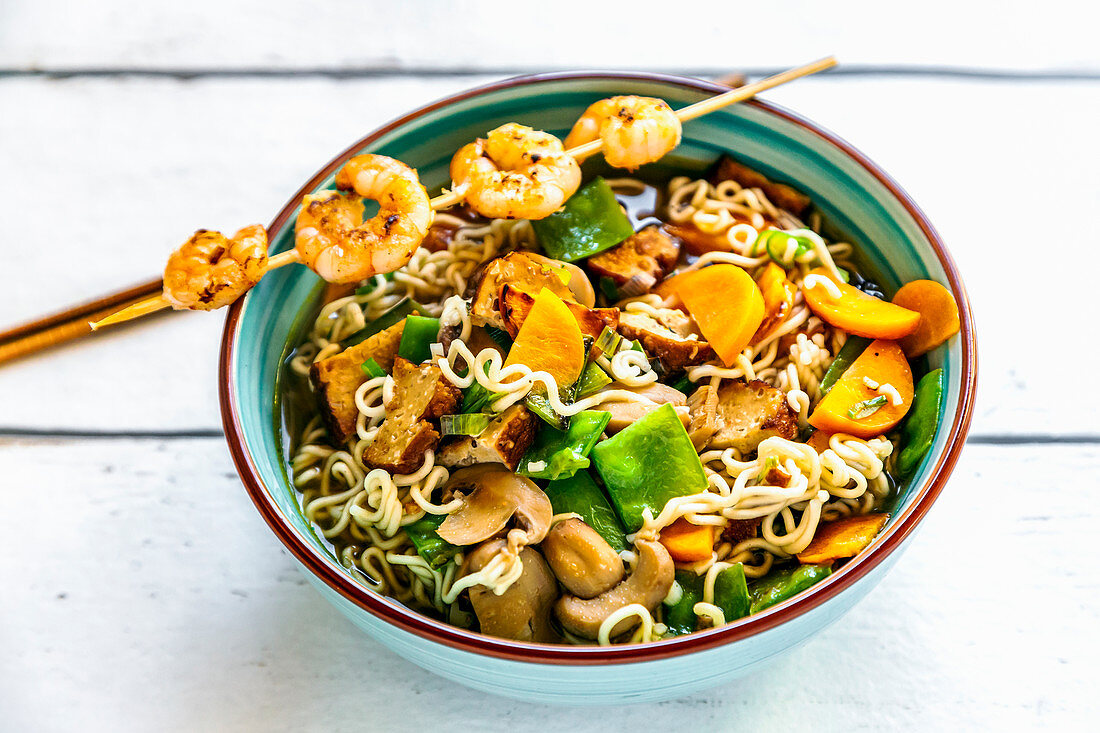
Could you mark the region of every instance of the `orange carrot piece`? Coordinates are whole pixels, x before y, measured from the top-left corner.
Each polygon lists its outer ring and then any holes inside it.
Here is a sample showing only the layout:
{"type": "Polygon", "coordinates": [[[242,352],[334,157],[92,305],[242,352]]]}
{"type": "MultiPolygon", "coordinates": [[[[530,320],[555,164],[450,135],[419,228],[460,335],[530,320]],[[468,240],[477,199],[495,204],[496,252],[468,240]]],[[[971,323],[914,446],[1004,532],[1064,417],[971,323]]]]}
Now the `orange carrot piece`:
{"type": "Polygon", "coordinates": [[[930,280],[915,280],[904,285],[895,295],[892,302],[897,305],[918,312],[921,316],[919,325],[913,333],[903,338],[900,342],[903,350],[909,358],[915,358],[928,352],[946,341],[960,330],[960,318],[957,304],[951,292],[940,283],[930,280]]]}
{"type": "Polygon", "coordinates": [[[534,303],[523,322],[509,351],[505,365],[522,364],[535,371],[546,371],[556,378],[559,389],[564,389],[575,382],[579,377],[584,366],[585,358],[582,334],[575,318],[563,301],[549,289],[544,288],[535,298],[534,303]]]}
{"type": "Polygon", "coordinates": [[[829,448],[829,442],[832,436],[830,433],[822,430],[815,430],[806,443],[814,448],[819,455],[829,448]]]}
{"type": "Polygon", "coordinates": [[[840,432],[864,438],[870,438],[884,433],[896,426],[905,416],[913,402],[914,390],[911,370],[905,355],[895,341],[876,340],[856,359],[809,416],[808,422],[818,429],[832,433],[840,432]],[[878,397],[883,394],[887,400],[872,413],[863,417],[856,417],[851,411],[858,411],[860,404],[878,397]],[[889,395],[873,389],[865,382],[865,377],[880,386],[889,384],[895,388],[901,398],[901,405],[893,405],[889,395]]]}
{"type": "Polygon", "coordinates": [[[896,340],[909,335],[917,329],[920,321],[919,313],[868,295],[854,287],[836,280],[823,268],[816,268],[808,275],[818,275],[832,280],[841,293],[839,298],[833,296],[825,285],[818,284],[808,288],[803,285],[803,293],[807,304],[813,313],[830,324],[848,333],[870,338],[896,340]]]}
{"type": "Polygon", "coordinates": [[[765,317],[752,339],[751,343],[757,343],[764,338],[781,322],[788,316],[793,306],[795,296],[797,289],[795,285],[787,279],[784,269],[775,263],[770,261],[756,277],[756,282],[761,291],[765,306],[765,317]]]}
{"type": "Polygon", "coordinates": [[[674,288],[706,339],[726,366],[731,366],[736,358],[748,344],[763,320],[765,312],[764,299],[755,281],[741,268],[731,264],[718,264],[680,275],[675,278],[674,288]]]}
{"type": "Polygon", "coordinates": [[[694,525],[682,517],[660,531],[659,540],[665,547],[675,561],[688,563],[693,562],[698,562],[709,559],[713,550],[714,539],[715,535],[713,525],[694,525]]]}
{"type": "Polygon", "coordinates": [[[839,559],[853,557],[869,545],[885,524],[890,516],[884,513],[874,513],[865,515],[857,515],[818,525],[813,540],[797,557],[801,564],[819,564],[830,563],[839,559]]]}
{"type": "Polygon", "coordinates": [[[708,252],[717,251],[728,252],[732,250],[731,244],[724,232],[717,234],[706,233],[691,224],[666,224],[665,229],[671,234],[682,242],[685,249],[694,256],[700,256],[708,252]]]}

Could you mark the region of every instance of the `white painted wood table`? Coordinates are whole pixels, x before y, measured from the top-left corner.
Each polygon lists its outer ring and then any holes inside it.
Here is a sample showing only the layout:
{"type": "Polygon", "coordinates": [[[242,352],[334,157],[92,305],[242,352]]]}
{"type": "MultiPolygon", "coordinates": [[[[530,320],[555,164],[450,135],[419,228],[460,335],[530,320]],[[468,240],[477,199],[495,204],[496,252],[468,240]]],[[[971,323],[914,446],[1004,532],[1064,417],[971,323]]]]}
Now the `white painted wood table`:
{"type": "Polygon", "coordinates": [[[308,588],[241,488],[223,443],[216,404],[215,357],[222,320],[217,314],[182,314],[0,368],[0,488],[0,730],[468,730],[598,730],[1095,729],[1100,715],[1100,571],[1095,552],[1100,508],[1100,401],[1092,372],[1099,360],[1093,263],[1099,242],[1100,52],[1094,40],[1098,16],[1072,2],[976,4],[932,2],[905,12],[882,3],[790,3],[779,11],[706,1],[679,10],[636,3],[629,12],[586,2],[460,11],[447,2],[289,4],[200,0],[159,10],[137,0],[81,4],[8,0],[0,15],[0,326],[154,276],[168,250],[197,226],[228,229],[269,217],[319,164],[376,125],[442,95],[520,71],[586,67],[642,68],[714,75],[745,68],[757,73],[834,52],[847,64],[841,72],[800,82],[767,95],[847,137],[895,176],[928,213],[952,248],[971,293],[980,337],[980,393],[972,437],[950,485],[893,573],[841,622],[752,678],[683,700],[602,711],[532,707],[466,690],[422,671],[363,636],[308,588]]]}

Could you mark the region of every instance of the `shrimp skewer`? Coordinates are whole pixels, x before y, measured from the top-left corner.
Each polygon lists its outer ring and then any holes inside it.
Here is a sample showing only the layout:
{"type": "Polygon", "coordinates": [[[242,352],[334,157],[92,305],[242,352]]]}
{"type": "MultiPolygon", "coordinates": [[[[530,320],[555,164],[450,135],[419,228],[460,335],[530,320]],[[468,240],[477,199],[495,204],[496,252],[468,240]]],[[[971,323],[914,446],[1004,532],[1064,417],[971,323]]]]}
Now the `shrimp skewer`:
{"type": "MultiPolygon", "coordinates": [[[[750,98],[761,92],[802,77],[828,69],[837,63],[835,57],[830,56],[799,67],[788,70],[759,81],[701,101],[675,111],[675,117],[682,123],[705,115],[722,108],[750,98]]],[[[169,307],[170,303],[162,296],[156,296],[139,302],[90,325],[94,330],[105,325],[127,321],[169,307]]],[[[463,200],[468,191],[460,185],[428,201],[432,210],[447,209],[463,200]]],[[[605,144],[601,137],[564,151],[565,155],[581,160],[601,150],[605,144]]],[[[296,249],[272,257],[268,260],[265,273],[282,266],[301,261],[296,249]]]]}

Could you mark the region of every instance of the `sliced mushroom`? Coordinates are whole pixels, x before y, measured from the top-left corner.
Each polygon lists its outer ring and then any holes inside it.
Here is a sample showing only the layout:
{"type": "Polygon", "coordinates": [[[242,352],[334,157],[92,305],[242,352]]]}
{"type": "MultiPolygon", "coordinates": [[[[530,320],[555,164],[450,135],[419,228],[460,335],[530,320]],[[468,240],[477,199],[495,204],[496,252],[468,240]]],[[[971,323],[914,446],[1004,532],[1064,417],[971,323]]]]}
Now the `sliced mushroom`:
{"type": "MultiPolygon", "coordinates": [[[[638,561],[632,574],[613,588],[600,595],[587,600],[569,595],[561,597],[555,605],[555,612],[563,627],[575,635],[590,639],[597,638],[601,624],[615,611],[627,605],[638,603],[653,611],[667,595],[673,583],[675,570],[673,561],[667,550],[659,542],[639,540],[635,544],[638,556],[638,561]]],[[[625,632],[638,622],[636,616],[621,620],[611,631],[612,636],[625,632]]]]}
{"type": "Polygon", "coordinates": [[[582,599],[590,599],[613,588],[622,580],[624,573],[623,561],[611,546],[592,528],[580,519],[572,518],[554,524],[541,544],[544,556],[560,582],[574,595],[582,599]]]}
{"type": "Polygon", "coordinates": [[[440,537],[453,544],[463,546],[476,544],[497,535],[514,516],[517,525],[527,533],[527,544],[536,544],[542,541],[548,531],[553,512],[549,499],[543,491],[528,478],[516,475],[501,464],[480,464],[454,472],[444,487],[453,492],[461,492],[465,494],[462,506],[447,516],[436,532],[440,537]]]}
{"type": "Polygon", "coordinates": [[[588,308],[594,308],[596,299],[595,291],[586,273],[578,266],[572,263],[562,262],[555,262],[556,265],[563,266],[570,274],[570,279],[567,286],[578,302],[588,308]]]}
{"type": "MultiPolygon", "coordinates": [[[[542,556],[534,548],[526,547],[518,554],[523,566],[522,575],[503,593],[497,596],[489,587],[473,586],[468,591],[471,603],[484,635],[530,642],[553,642],[561,640],[552,627],[550,618],[554,602],[558,596],[557,582],[542,556]]],[[[462,576],[482,569],[507,544],[505,540],[497,539],[482,544],[467,557],[462,567],[462,576]]]]}

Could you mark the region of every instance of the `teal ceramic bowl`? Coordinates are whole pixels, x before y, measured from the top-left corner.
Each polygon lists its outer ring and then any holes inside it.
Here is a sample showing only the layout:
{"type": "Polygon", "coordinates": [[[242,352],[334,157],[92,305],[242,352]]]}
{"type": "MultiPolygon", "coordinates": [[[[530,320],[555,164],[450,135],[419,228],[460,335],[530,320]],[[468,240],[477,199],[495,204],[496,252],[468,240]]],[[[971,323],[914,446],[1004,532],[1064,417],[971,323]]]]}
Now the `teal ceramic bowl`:
{"type": "MultiPolygon", "coordinates": [[[[317,277],[302,266],[285,267],[268,276],[229,312],[221,353],[221,404],[226,437],[241,477],[263,518],[300,564],[320,593],[367,634],[420,667],[470,687],[530,701],[572,704],[607,704],[677,697],[742,676],[834,622],[870,590],[891,567],[944,486],[964,444],[971,417],[976,377],[974,329],[965,290],[951,257],[925,217],[896,183],[846,142],[786,110],[754,100],[687,123],[677,158],[700,169],[727,151],[770,176],[807,191],[829,222],[864,250],[870,268],[891,285],[917,278],[933,278],[952,289],[963,317],[961,334],[929,356],[930,368],[943,367],[947,383],[941,427],[929,456],[903,491],[887,527],[866,551],[810,590],[763,613],[719,628],[651,644],[605,648],[522,644],[484,636],[432,620],[364,587],[336,561],[326,544],[303,517],[283,465],[276,383],[295,323],[317,285],[317,277]]],[[[626,93],[661,97],[677,108],[726,89],[700,80],[643,74],[567,73],[515,78],[470,91],[426,106],[369,134],[328,163],[295,194],[269,227],[274,252],[292,248],[294,218],[302,195],[331,185],[335,171],[354,153],[377,152],[398,158],[417,168],[429,189],[446,183],[448,160],[458,147],[504,122],[517,121],[563,135],[588,104],[602,97],[626,93]]]]}

